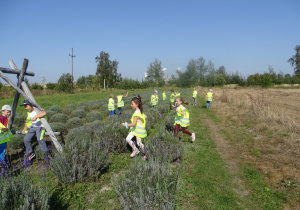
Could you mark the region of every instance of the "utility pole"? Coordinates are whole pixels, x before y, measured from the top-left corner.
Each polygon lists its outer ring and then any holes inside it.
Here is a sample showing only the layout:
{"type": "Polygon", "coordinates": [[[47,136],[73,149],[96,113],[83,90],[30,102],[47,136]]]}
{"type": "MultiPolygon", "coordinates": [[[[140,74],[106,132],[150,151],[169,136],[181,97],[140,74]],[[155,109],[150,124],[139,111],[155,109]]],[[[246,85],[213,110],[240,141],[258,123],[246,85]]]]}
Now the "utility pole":
{"type": "Polygon", "coordinates": [[[73,58],[77,56],[73,55],[73,47],[72,49],[72,54],[69,54],[70,57],[71,55],[72,65],[72,89],[74,92],[73,80],[74,82],[73,69],[73,58]]]}

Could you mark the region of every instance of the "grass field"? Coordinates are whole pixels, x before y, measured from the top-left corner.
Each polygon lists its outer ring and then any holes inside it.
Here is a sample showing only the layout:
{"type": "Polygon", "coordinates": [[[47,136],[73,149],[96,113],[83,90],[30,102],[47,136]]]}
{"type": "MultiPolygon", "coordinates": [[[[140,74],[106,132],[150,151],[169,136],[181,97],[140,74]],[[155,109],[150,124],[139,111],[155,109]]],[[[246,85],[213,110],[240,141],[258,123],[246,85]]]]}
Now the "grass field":
{"type": "MultiPolygon", "coordinates": [[[[172,168],[180,168],[180,187],[175,208],[180,209],[279,209],[283,208],[292,209],[299,209],[299,171],[299,150],[294,148],[299,148],[299,110],[300,98],[298,89],[270,89],[266,90],[254,89],[214,89],[214,96],[212,109],[205,109],[204,97],[206,89],[198,88],[198,106],[187,106],[190,111],[191,121],[190,131],[196,133],[196,141],[192,144],[189,136],[180,134],[184,152],[184,156],[172,163],[172,168]]],[[[129,157],[130,151],[123,153],[113,153],[108,157],[111,164],[102,175],[97,178],[73,184],[62,184],[51,170],[47,170],[46,183],[40,181],[40,176],[36,176],[36,182],[48,185],[51,192],[51,209],[122,209],[112,183],[112,176],[125,173],[136,160],[129,157]]],[[[91,100],[108,98],[110,92],[94,93],[61,94],[50,96],[42,96],[36,97],[36,101],[47,111],[52,105],[58,105],[63,108],[70,104],[76,104],[82,101],[87,102],[91,100]]],[[[157,122],[151,130],[149,139],[158,133],[170,111],[165,113],[164,117],[157,122]]],[[[190,100],[192,90],[183,89],[181,96],[190,100]]],[[[13,99],[1,99],[1,104],[11,104],[13,99]]],[[[35,161],[31,167],[38,171],[40,161],[35,161]]],[[[18,107],[18,112],[25,113],[22,109],[18,107]]],[[[121,92],[116,90],[115,95],[121,92]]]]}

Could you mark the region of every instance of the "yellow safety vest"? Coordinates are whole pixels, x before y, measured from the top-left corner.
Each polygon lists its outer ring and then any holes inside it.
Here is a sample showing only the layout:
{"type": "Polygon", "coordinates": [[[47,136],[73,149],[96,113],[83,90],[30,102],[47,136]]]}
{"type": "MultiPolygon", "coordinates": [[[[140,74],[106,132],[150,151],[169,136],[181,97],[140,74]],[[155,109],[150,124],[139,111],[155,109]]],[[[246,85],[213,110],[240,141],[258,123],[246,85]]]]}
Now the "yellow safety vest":
{"type": "MultiPolygon", "coordinates": [[[[26,121],[27,128],[30,128],[28,127],[32,125],[32,123],[31,118],[29,116],[30,112],[27,112],[27,116],[26,121]]],[[[48,120],[48,117],[46,116],[43,117],[47,120],[48,120]]],[[[39,117],[38,119],[40,121],[41,121],[39,117]]],[[[43,123],[42,126],[43,127],[44,127],[43,123]]]]}
{"type": "Polygon", "coordinates": [[[171,94],[170,96],[170,100],[173,104],[175,100],[175,94],[171,94]]]}
{"type": "Polygon", "coordinates": [[[197,91],[193,91],[193,96],[195,99],[197,95],[197,91]]]}
{"type": "Polygon", "coordinates": [[[210,92],[208,92],[207,95],[207,101],[212,101],[212,95],[214,95],[210,92]]]}
{"type": "Polygon", "coordinates": [[[151,98],[150,104],[153,106],[157,105],[158,101],[158,96],[156,95],[152,95],[151,98]]]}
{"type": "Polygon", "coordinates": [[[164,93],[162,93],[163,100],[166,100],[166,94],[164,93]]]}
{"type": "Polygon", "coordinates": [[[180,93],[178,93],[177,92],[176,97],[179,97],[180,95],[180,93]]]}
{"type": "Polygon", "coordinates": [[[115,110],[114,101],[111,97],[108,101],[108,110],[111,111],[115,110]]]}
{"type": "MultiPolygon", "coordinates": [[[[180,113],[176,112],[175,121],[174,125],[179,124],[180,124],[181,127],[186,127],[190,125],[189,115],[189,111],[185,108],[185,115],[180,114],[180,113]]],[[[184,107],[182,105],[178,108],[179,110],[179,112],[182,112],[184,107]]]]}
{"type": "Polygon", "coordinates": [[[136,125],[130,128],[132,133],[137,137],[144,138],[147,136],[146,127],[146,121],[144,112],[142,115],[139,111],[138,113],[134,112],[133,116],[132,114],[131,122],[133,123],[134,119],[134,117],[138,117],[142,122],[144,124],[140,125],[136,124],[136,125]]]}
{"type": "MultiPolygon", "coordinates": [[[[10,141],[11,138],[13,138],[13,135],[10,130],[9,130],[5,132],[2,130],[0,130],[0,144],[6,143],[6,142],[10,141]]],[[[7,128],[1,123],[0,122],[0,127],[3,128],[7,128]]]]}
{"type": "Polygon", "coordinates": [[[124,107],[124,105],[123,96],[117,96],[117,101],[118,99],[117,106],[118,107],[124,107]]]}

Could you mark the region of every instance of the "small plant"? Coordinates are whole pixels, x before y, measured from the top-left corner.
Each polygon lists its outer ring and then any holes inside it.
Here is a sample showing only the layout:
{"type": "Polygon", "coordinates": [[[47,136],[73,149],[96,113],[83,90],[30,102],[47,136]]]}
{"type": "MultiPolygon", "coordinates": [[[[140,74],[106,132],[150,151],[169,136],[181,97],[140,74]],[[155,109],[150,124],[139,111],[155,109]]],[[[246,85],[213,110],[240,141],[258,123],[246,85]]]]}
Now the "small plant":
{"type": "Polygon", "coordinates": [[[72,117],[77,117],[82,118],[86,117],[86,112],[84,110],[79,109],[72,111],[71,116],[72,117]]]}
{"type": "Polygon", "coordinates": [[[83,125],[83,123],[82,119],[81,119],[78,117],[73,117],[75,118],[71,118],[66,122],[66,126],[69,128],[73,128],[78,127],[83,125]]]}
{"type": "Polygon", "coordinates": [[[63,152],[55,154],[55,161],[50,162],[53,172],[64,183],[72,183],[81,182],[89,178],[95,177],[99,176],[102,172],[109,164],[108,159],[108,155],[109,149],[100,137],[101,136],[94,135],[90,132],[94,132],[91,128],[90,130],[86,127],[76,129],[70,132],[67,139],[68,143],[64,146],[63,152]]]}
{"type": "Polygon", "coordinates": [[[180,178],[179,173],[179,169],[172,170],[169,163],[162,163],[158,161],[150,161],[146,162],[141,160],[137,160],[130,170],[118,177],[116,175],[112,180],[112,184],[114,188],[120,202],[124,209],[174,209],[176,203],[177,193],[179,189],[180,178]]]}
{"type": "Polygon", "coordinates": [[[50,110],[56,113],[62,113],[62,108],[60,106],[56,105],[55,105],[51,107],[50,110]]]}
{"type": "Polygon", "coordinates": [[[65,125],[61,123],[58,122],[54,123],[50,123],[51,129],[52,127],[53,132],[59,132],[64,135],[66,135],[68,132],[66,125],[65,125]]]}
{"type": "Polygon", "coordinates": [[[7,142],[9,151],[10,149],[14,150],[22,148],[24,146],[23,139],[24,139],[24,135],[18,134],[14,134],[14,136],[8,143],[7,142]]]}
{"type": "Polygon", "coordinates": [[[88,113],[86,117],[87,122],[92,122],[96,120],[101,120],[102,119],[101,114],[102,113],[95,111],[91,111],[93,112],[88,113]]]}
{"type": "Polygon", "coordinates": [[[46,114],[48,118],[48,119],[52,119],[51,118],[55,113],[56,115],[56,112],[51,110],[46,111],[47,114],[46,114]]]}
{"type": "Polygon", "coordinates": [[[68,119],[68,116],[62,113],[57,113],[59,114],[55,114],[50,118],[50,122],[55,122],[66,123],[68,119]]]}
{"type": "Polygon", "coordinates": [[[15,125],[20,128],[23,128],[25,124],[26,118],[26,116],[21,115],[18,113],[16,113],[14,120],[14,125],[15,125]]]}
{"type": "Polygon", "coordinates": [[[101,105],[96,101],[90,101],[87,103],[88,105],[89,110],[94,110],[99,109],[101,105]]]}

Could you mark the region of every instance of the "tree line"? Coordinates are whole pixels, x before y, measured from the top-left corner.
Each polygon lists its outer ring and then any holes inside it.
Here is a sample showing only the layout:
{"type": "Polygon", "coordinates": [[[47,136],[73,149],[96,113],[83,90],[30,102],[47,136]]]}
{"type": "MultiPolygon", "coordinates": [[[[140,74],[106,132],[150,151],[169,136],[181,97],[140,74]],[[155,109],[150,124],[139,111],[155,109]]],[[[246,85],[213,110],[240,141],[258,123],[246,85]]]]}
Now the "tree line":
{"type": "MultiPolygon", "coordinates": [[[[122,78],[121,74],[117,72],[119,62],[115,60],[110,60],[110,54],[102,51],[101,51],[99,56],[94,57],[97,64],[95,75],[82,76],[77,79],[75,88],[80,89],[104,89],[108,88],[129,89],[141,89],[153,87],[159,87],[172,86],[183,87],[204,86],[208,87],[217,86],[222,86],[228,84],[237,84],[241,86],[255,86],[270,87],[274,85],[287,84],[300,84],[300,44],[295,47],[296,54],[287,60],[294,68],[294,74],[285,74],[282,72],[276,73],[270,64],[266,72],[253,74],[246,77],[237,72],[233,73],[227,73],[225,66],[221,66],[217,68],[211,60],[207,61],[202,57],[195,59],[191,59],[188,63],[184,71],[177,70],[175,75],[173,74],[170,78],[166,78],[163,71],[162,62],[157,59],[148,66],[145,79],[141,80],[129,78],[122,78]]],[[[73,87],[72,85],[73,79],[71,74],[68,73],[63,75],[58,79],[57,83],[48,83],[46,86],[47,89],[65,92],[73,92],[73,87]]],[[[40,90],[45,89],[40,85],[36,83],[30,84],[30,88],[40,90]]],[[[4,88],[0,81],[0,89],[4,88]]]]}

